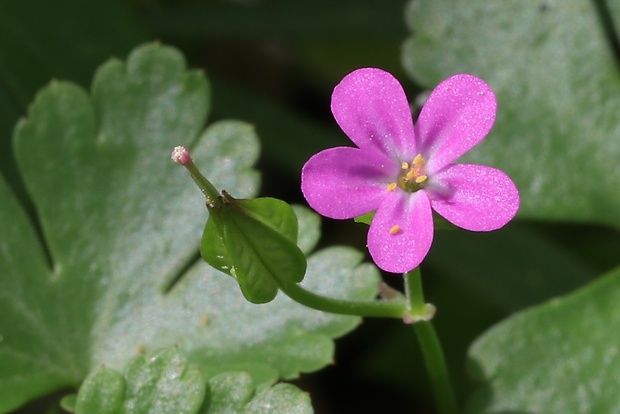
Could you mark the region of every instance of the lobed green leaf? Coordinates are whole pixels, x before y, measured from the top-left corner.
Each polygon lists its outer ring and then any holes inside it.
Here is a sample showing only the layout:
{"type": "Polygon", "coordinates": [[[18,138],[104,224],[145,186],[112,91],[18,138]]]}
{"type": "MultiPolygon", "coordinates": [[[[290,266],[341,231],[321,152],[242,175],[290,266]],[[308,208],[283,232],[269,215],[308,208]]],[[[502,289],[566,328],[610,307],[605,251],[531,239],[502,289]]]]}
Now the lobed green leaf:
{"type": "MultiPolygon", "coordinates": [[[[190,148],[197,163],[207,166],[209,179],[218,187],[241,197],[251,197],[257,189],[257,173],[250,168],[258,154],[256,134],[250,125],[237,121],[221,121],[203,130],[209,103],[209,84],[201,73],[186,70],[183,57],[174,49],[152,43],[134,50],[124,63],[114,59],[99,68],[90,93],[71,83],[55,81],[39,93],[26,118],[18,124],[15,136],[16,159],[40,221],[39,235],[4,181],[0,180],[0,322],[0,412],[10,411],[31,399],[65,387],[75,387],[101,366],[120,372],[141,352],[154,352],[176,346],[207,378],[228,371],[246,371],[258,386],[324,367],[333,360],[333,338],[348,332],[360,322],[360,318],[330,315],[309,310],[281,296],[261,307],[250,304],[242,297],[234,280],[198,261],[199,232],[207,217],[204,201],[184,170],[169,160],[171,149],[181,143],[190,148]]],[[[376,295],[377,269],[360,263],[363,257],[352,249],[334,248],[311,255],[304,286],[322,293],[343,298],[368,299],[376,295]]],[[[316,216],[305,214],[298,227],[312,236],[302,240],[307,252],[316,243],[319,222],[316,216]]],[[[105,398],[92,401],[105,409],[116,407],[105,398]]]]}

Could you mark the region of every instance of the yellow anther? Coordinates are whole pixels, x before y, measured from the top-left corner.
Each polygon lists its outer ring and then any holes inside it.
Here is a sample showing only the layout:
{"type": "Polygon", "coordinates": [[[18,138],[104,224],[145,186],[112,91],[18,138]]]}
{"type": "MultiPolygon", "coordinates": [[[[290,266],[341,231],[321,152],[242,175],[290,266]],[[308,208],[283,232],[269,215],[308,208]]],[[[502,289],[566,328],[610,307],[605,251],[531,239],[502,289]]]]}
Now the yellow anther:
{"type": "Polygon", "coordinates": [[[414,192],[423,188],[428,179],[426,167],[426,160],[419,152],[410,163],[406,162],[401,162],[401,168],[396,185],[392,184],[388,184],[388,191],[392,191],[397,185],[407,192],[414,192]]]}
{"type": "Polygon", "coordinates": [[[426,164],[426,160],[420,155],[422,154],[417,154],[413,160],[413,165],[417,167],[422,167],[426,164]]]}
{"type": "Polygon", "coordinates": [[[397,188],[397,183],[395,182],[388,184],[387,189],[388,192],[395,190],[396,186],[397,188]]]}
{"type": "Polygon", "coordinates": [[[405,171],[407,171],[403,178],[405,182],[410,182],[412,181],[418,184],[425,182],[428,178],[426,174],[426,160],[418,153],[413,160],[410,168],[404,168],[407,163],[403,162],[402,166],[405,171]]]}
{"type": "Polygon", "coordinates": [[[389,233],[393,235],[397,234],[400,230],[400,226],[399,225],[395,225],[390,228],[389,233]]]}

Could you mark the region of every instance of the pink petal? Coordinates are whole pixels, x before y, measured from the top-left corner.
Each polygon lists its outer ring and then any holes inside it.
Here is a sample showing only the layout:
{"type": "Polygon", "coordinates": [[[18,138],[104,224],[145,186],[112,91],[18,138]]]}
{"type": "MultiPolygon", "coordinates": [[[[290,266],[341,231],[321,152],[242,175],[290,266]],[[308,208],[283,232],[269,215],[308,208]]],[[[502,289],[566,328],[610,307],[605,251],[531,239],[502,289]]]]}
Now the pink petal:
{"type": "Polygon", "coordinates": [[[488,231],[498,229],[510,221],[515,215],[519,207],[519,193],[513,181],[501,171],[490,167],[465,164],[456,164],[447,167],[433,176],[432,180],[447,188],[449,196],[434,196],[431,189],[429,190],[432,206],[435,211],[452,223],[467,230],[478,231],[488,231]]]}
{"type": "Polygon", "coordinates": [[[371,68],[357,70],[349,74],[336,86],[332,95],[331,109],[338,124],[345,133],[359,148],[377,151],[387,155],[398,163],[411,159],[415,156],[415,141],[413,123],[410,108],[405,94],[399,82],[389,73],[379,69],[371,68]]]}
{"type": "Polygon", "coordinates": [[[495,120],[496,108],[496,101],[494,93],[484,81],[471,75],[462,74],[450,77],[439,84],[431,93],[423,107],[416,125],[415,133],[421,153],[428,160],[427,169],[431,174],[449,164],[478,144],[488,134],[495,120]]]}
{"type": "Polygon", "coordinates": [[[420,264],[429,251],[433,238],[433,223],[431,206],[427,195],[422,191],[410,194],[398,189],[389,193],[379,207],[370,227],[368,235],[368,247],[372,258],[378,267],[388,272],[399,273],[404,273],[412,270],[420,264]],[[393,234],[389,231],[395,226],[399,226],[398,231],[393,234]]]}
{"type": "Polygon", "coordinates": [[[398,166],[386,159],[381,154],[348,147],[338,147],[325,150],[316,154],[308,160],[302,169],[301,188],[304,196],[312,208],[324,216],[336,219],[349,219],[376,210],[387,191],[387,186],[398,174],[398,166]]]}

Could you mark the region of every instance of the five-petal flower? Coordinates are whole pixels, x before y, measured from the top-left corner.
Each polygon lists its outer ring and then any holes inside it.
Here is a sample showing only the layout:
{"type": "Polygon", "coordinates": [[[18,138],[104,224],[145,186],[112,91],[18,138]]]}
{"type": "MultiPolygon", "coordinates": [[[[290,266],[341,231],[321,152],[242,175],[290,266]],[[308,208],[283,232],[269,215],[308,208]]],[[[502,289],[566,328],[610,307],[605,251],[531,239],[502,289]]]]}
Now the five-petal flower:
{"type": "Polygon", "coordinates": [[[452,76],[441,83],[431,92],[414,127],[410,108],[401,85],[392,75],[380,69],[366,68],[349,73],[334,89],[331,108],[337,123],[357,147],[337,147],[322,151],[311,157],[302,169],[302,191],[310,206],[324,216],[336,219],[349,219],[377,210],[368,232],[368,249],[375,263],[383,270],[396,273],[404,273],[417,267],[428,253],[433,239],[432,209],[455,225],[471,231],[488,231],[502,227],[513,218],[519,207],[519,192],[510,178],[499,170],[485,166],[452,163],[459,157],[476,145],[487,135],[495,120],[496,102],[494,93],[483,80],[464,74],[452,76]]]}

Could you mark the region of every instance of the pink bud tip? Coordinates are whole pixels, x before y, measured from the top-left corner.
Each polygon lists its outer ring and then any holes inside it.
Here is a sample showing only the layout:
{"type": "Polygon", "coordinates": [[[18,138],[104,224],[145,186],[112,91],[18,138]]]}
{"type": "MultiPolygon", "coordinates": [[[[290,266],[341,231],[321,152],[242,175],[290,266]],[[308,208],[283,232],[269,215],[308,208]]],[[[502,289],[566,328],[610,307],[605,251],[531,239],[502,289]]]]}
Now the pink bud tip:
{"type": "Polygon", "coordinates": [[[178,146],[173,149],[171,156],[171,159],[175,162],[177,163],[185,166],[189,164],[191,160],[189,152],[185,147],[181,146],[178,146]]]}

